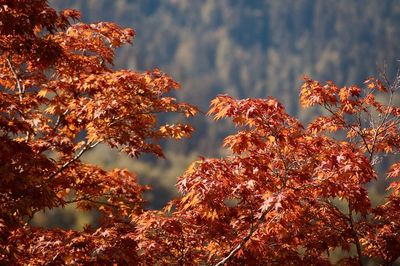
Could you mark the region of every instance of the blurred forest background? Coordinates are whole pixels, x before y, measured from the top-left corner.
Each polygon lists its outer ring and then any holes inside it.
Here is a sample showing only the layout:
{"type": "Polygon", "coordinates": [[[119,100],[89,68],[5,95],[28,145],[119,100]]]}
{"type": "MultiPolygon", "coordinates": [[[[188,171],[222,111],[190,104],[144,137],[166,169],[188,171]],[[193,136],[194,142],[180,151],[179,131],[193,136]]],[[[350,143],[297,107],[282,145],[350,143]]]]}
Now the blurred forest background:
{"type": "MultiPolygon", "coordinates": [[[[389,77],[393,77],[399,67],[400,51],[400,1],[395,0],[198,0],[51,0],[50,4],[58,9],[73,8],[81,10],[83,22],[112,21],[124,26],[134,28],[137,33],[133,46],[128,46],[119,50],[115,68],[128,68],[140,71],[157,67],[169,74],[183,86],[174,97],[198,106],[204,112],[189,121],[197,130],[192,138],[176,142],[167,142],[163,144],[167,159],[163,160],[145,156],[134,160],[118,154],[104,146],[93,151],[85,157],[86,161],[101,165],[106,168],[127,168],[137,174],[141,183],[150,185],[153,189],[146,197],[149,201],[148,208],[159,208],[176,194],[174,186],[177,177],[182,174],[187,166],[199,156],[221,156],[225,153],[220,148],[222,139],[234,130],[228,121],[216,122],[206,116],[210,100],[222,92],[240,98],[273,96],[279,99],[291,114],[307,123],[318,110],[301,110],[298,100],[298,90],[302,82],[302,76],[307,75],[319,81],[333,80],[339,85],[361,84],[369,76],[379,74],[379,68],[385,68],[389,77]]],[[[64,210],[55,210],[35,217],[35,223],[50,226],[56,225],[71,228],[79,228],[92,221],[94,213],[76,215],[68,207],[64,210]]],[[[377,183],[370,189],[377,201],[384,192],[382,184],[377,183]]],[[[162,116],[163,120],[182,120],[182,117],[162,116]]]]}

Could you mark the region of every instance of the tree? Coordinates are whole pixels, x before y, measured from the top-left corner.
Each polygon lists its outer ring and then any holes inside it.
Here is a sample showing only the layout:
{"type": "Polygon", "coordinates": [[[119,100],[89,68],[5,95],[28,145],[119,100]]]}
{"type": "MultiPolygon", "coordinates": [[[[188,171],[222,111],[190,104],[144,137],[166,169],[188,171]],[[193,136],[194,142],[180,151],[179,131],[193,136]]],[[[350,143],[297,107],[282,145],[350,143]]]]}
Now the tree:
{"type": "MultiPolygon", "coordinates": [[[[175,202],[174,218],[165,217],[165,222],[154,221],[160,232],[168,232],[170,236],[156,238],[158,243],[148,255],[157,261],[168,256],[178,241],[173,240],[182,233],[184,242],[194,246],[177,252],[173,261],[177,261],[181,253],[186,258],[194,257],[200,261],[207,261],[217,265],[241,265],[245,264],[254,265],[331,265],[330,253],[337,248],[347,251],[355,250],[336,263],[347,265],[363,265],[367,259],[374,260],[386,265],[392,265],[400,256],[399,181],[392,182],[388,188],[390,193],[384,204],[372,208],[366,185],[379,177],[374,168],[382,161],[382,157],[399,152],[400,107],[394,106],[395,93],[400,89],[400,76],[391,85],[386,78],[386,84],[374,78],[369,78],[365,83],[367,88],[363,90],[356,86],[340,87],[329,81],[325,85],[306,77],[300,93],[301,104],[306,107],[318,105],[324,108],[327,115],[318,117],[305,128],[298,121],[287,114],[282,105],[272,98],[236,100],[226,95],[222,95],[213,100],[210,112],[217,119],[230,117],[241,131],[226,138],[223,144],[231,150],[232,155],[222,159],[203,159],[194,163],[178,181],[178,188],[184,196],[175,202]],[[163,225],[175,218],[181,229],[172,233],[163,225]],[[379,102],[376,98],[388,95],[386,105],[379,102]],[[338,200],[347,205],[339,208],[338,200]],[[190,228],[186,234],[184,228],[190,228]]],[[[400,163],[395,163],[390,167],[387,177],[391,179],[399,177],[400,163]]],[[[146,237],[147,241],[155,241],[153,234],[146,237]]]]}
{"type": "Polygon", "coordinates": [[[65,10],[59,13],[49,7],[46,0],[2,0],[0,6],[0,70],[1,76],[0,107],[0,257],[3,262],[37,265],[50,262],[54,264],[96,262],[101,264],[122,261],[131,262],[137,255],[128,256],[123,252],[137,243],[128,236],[134,232],[135,227],[129,225],[129,221],[143,212],[141,204],[143,200],[141,194],[146,188],[137,184],[135,175],[125,170],[106,171],[97,166],[82,163],[79,158],[86,152],[102,142],[132,156],[137,156],[144,152],[164,156],[157,142],[164,138],[179,139],[190,135],[192,128],[186,124],[158,125],[157,113],[175,112],[190,116],[196,114],[196,108],[167,96],[168,92],[180,88],[177,82],[157,69],[143,73],[127,70],[113,70],[112,66],[115,49],[132,41],[134,30],[122,28],[115,24],[101,22],[96,24],[70,23],[80,18],[76,10],[65,10]],[[97,209],[101,214],[101,227],[96,230],[89,228],[82,232],[33,228],[27,222],[37,212],[48,208],[61,207],[75,202],[80,209],[97,209]]]}
{"type": "Polygon", "coordinates": [[[346,265],[361,265],[369,258],[390,266],[400,255],[400,183],[397,179],[400,172],[400,162],[392,164],[388,173],[390,194],[384,204],[373,207],[365,185],[379,177],[375,169],[384,155],[397,154],[399,147],[400,108],[394,106],[395,94],[400,89],[400,76],[392,84],[369,77],[364,90],[356,86],[338,88],[332,81],[325,84],[306,78],[300,94],[301,103],[306,107],[318,105],[325,109],[327,115],[318,117],[306,127],[285,112],[284,107],[274,98],[238,100],[226,95],[220,95],[212,101],[209,113],[217,119],[231,118],[240,131],[224,139],[224,145],[233,153],[225,158],[203,158],[193,163],[176,183],[182,196],[170,202],[163,210],[151,211],[143,209],[142,191],[148,189],[137,184],[135,175],[125,170],[106,171],[97,166],[83,163],[79,158],[101,142],[135,157],[144,152],[163,156],[157,141],[163,138],[179,139],[190,135],[192,128],[186,124],[158,125],[157,113],[176,112],[189,116],[196,114],[196,108],[166,96],[169,91],[178,88],[178,84],[159,70],[143,73],[126,70],[112,70],[112,62],[115,48],[130,42],[134,32],[111,23],[83,24],[69,24],[80,17],[78,11],[66,10],[58,13],[47,5],[46,0],[2,0],[0,7],[1,82],[0,121],[0,262],[9,264],[148,265],[243,265],[286,264],[293,265],[331,265],[330,253],[337,248],[350,252],[339,263],[346,265]],[[79,209],[96,209],[100,214],[99,226],[95,228],[88,226],[83,231],[37,228],[30,225],[29,220],[36,212],[76,202],[79,209]],[[389,99],[385,105],[376,99],[386,95],[389,99]]]}

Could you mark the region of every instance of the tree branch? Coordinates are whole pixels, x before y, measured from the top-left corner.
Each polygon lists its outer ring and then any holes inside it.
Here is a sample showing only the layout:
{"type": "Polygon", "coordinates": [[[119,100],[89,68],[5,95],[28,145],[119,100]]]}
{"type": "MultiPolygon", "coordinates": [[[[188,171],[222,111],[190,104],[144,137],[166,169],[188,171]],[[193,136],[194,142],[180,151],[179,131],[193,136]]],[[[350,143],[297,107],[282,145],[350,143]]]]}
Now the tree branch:
{"type": "MultiPolygon", "coordinates": [[[[76,203],[80,202],[85,201],[95,204],[103,205],[108,206],[113,208],[117,208],[120,206],[106,202],[95,200],[89,197],[84,197],[82,198],[77,198],[72,200],[66,201],[64,201],[65,204],[69,204],[76,203]]],[[[100,196],[97,197],[99,197],[106,196],[104,195],[100,196]]]]}
{"type": "Polygon", "coordinates": [[[353,211],[351,203],[349,201],[349,220],[355,243],[358,257],[358,261],[360,266],[363,266],[362,257],[362,252],[361,247],[357,233],[354,227],[354,222],[352,214],[352,210],[353,211]]]}
{"type": "MultiPolygon", "coordinates": [[[[230,251],[228,255],[218,262],[215,266],[222,266],[226,263],[250,240],[253,235],[259,228],[260,224],[264,221],[265,217],[272,209],[273,208],[269,208],[263,212],[261,216],[257,221],[258,222],[254,225],[252,224],[247,235],[246,236],[237,246],[230,251]]],[[[275,219],[273,218],[265,225],[267,226],[275,219]]]]}
{"type": "Polygon", "coordinates": [[[380,130],[385,123],[389,115],[389,111],[392,104],[393,94],[393,92],[391,92],[389,100],[389,103],[387,107],[384,115],[379,125],[375,130],[371,147],[370,151],[371,149],[369,160],[372,164],[373,157],[375,152],[375,148],[378,135],[380,130]]]}
{"type": "Polygon", "coordinates": [[[102,141],[97,141],[93,143],[89,143],[81,150],[80,150],[78,154],[77,154],[71,159],[62,165],[59,169],[49,176],[49,179],[52,179],[57,175],[67,168],[71,164],[78,160],[85,152],[93,148],[98,145],[102,141]]]}
{"type": "Polygon", "coordinates": [[[22,98],[24,93],[24,90],[21,84],[17,73],[11,62],[10,57],[10,56],[6,59],[10,69],[13,74],[14,77],[16,81],[16,85],[18,89],[19,93],[19,98],[20,102],[22,102],[22,98]]]}

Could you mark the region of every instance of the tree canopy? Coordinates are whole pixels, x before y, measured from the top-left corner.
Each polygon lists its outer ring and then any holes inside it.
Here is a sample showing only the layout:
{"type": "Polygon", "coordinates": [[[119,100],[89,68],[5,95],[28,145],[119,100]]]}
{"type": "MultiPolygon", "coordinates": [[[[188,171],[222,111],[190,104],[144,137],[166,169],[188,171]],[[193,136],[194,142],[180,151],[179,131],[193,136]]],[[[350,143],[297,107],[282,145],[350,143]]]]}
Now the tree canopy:
{"type": "Polygon", "coordinates": [[[394,103],[400,88],[400,75],[392,83],[384,75],[382,81],[370,76],[362,87],[353,85],[341,87],[330,81],[323,84],[305,76],[300,92],[300,102],[304,107],[321,106],[326,114],[317,117],[308,125],[304,125],[287,113],[283,105],[272,97],[264,99],[236,99],[227,95],[219,95],[211,103],[209,115],[217,119],[231,119],[237,127],[237,132],[225,138],[224,145],[231,153],[223,158],[199,158],[176,180],[180,195],[161,210],[145,210],[142,193],[149,188],[139,185],[134,174],[125,169],[106,170],[80,161],[82,155],[101,143],[134,157],[147,153],[164,156],[158,142],[165,138],[178,139],[191,136],[193,128],[185,123],[160,124],[159,114],[178,113],[188,117],[195,115],[198,109],[170,96],[170,92],[179,88],[178,83],[158,69],[145,72],[113,69],[115,49],[130,42],[135,34],[133,30],[104,22],[89,24],[78,22],[80,12],[73,10],[54,11],[45,0],[2,0],[0,7],[0,150],[0,258],[2,263],[21,265],[63,264],[84,265],[272,265],[362,265],[369,260],[388,265],[394,264],[400,255],[400,162],[390,165],[386,178],[391,180],[385,202],[376,206],[372,206],[366,185],[382,177],[375,170],[385,156],[398,155],[400,139],[400,109],[394,103]],[[93,209],[99,213],[98,226],[87,226],[81,231],[35,227],[29,222],[37,212],[69,204],[83,210],[93,209]],[[346,251],[340,261],[332,261],[331,253],[338,249],[346,251]]]}

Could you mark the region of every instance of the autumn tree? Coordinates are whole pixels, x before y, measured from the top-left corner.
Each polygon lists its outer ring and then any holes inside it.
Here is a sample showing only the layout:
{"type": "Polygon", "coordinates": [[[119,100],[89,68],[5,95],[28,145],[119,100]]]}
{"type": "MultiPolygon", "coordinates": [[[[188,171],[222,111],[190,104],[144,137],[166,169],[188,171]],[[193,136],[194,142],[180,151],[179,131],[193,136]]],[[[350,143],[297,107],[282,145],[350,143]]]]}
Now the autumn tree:
{"type": "Polygon", "coordinates": [[[400,162],[392,164],[386,177],[393,180],[388,188],[389,195],[383,204],[373,207],[366,186],[379,177],[375,168],[382,162],[382,157],[398,153],[400,140],[400,108],[394,105],[396,93],[400,87],[400,76],[392,83],[371,78],[366,81],[364,89],[357,86],[340,87],[331,82],[325,84],[306,78],[300,92],[300,101],[306,107],[318,105],[326,111],[306,127],[288,114],[275,98],[238,100],[226,95],[220,95],[212,101],[209,113],[217,119],[229,118],[237,125],[238,132],[226,138],[224,144],[232,154],[223,158],[203,158],[193,163],[176,183],[181,195],[161,210],[143,210],[141,193],[148,188],[139,185],[134,174],[120,169],[106,171],[98,166],[85,164],[80,159],[83,154],[102,143],[135,157],[145,152],[163,156],[158,141],[164,138],[179,139],[190,135],[192,128],[186,124],[160,125],[157,121],[157,113],[175,112],[190,116],[196,114],[196,108],[167,96],[168,92],[178,88],[178,83],[159,70],[142,73],[129,70],[114,70],[112,66],[115,49],[131,41],[134,32],[112,23],[78,24],[79,13],[73,10],[55,11],[43,0],[0,0],[0,113],[0,264],[13,265],[113,265],[331,265],[330,254],[337,249],[351,251],[337,264],[348,265],[363,265],[368,258],[386,265],[392,265],[400,255],[400,162]],[[99,227],[88,227],[81,231],[32,227],[29,222],[36,212],[73,203],[82,210],[95,209],[100,213],[99,227]]]}
{"type": "Polygon", "coordinates": [[[304,107],[319,106],[324,109],[326,115],[318,117],[306,127],[286,113],[282,105],[272,98],[236,100],[226,95],[219,96],[212,101],[210,113],[217,119],[230,117],[239,130],[236,134],[226,137],[224,144],[233,154],[225,158],[202,159],[194,163],[178,181],[177,185],[183,196],[171,204],[167,210],[173,210],[172,214],[160,214],[149,223],[150,217],[139,229],[147,247],[145,254],[153,263],[160,261],[195,261],[197,265],[205,262],[215,265],[330,265],[334,263],[341,265],[363,265],[369,260],[386,265],[393,265],[400,255],[400,213],[399,180],[400,163],[392,164],[386,177],[394,180],[388,187],[389,195],[383,204],[373,207],[366,186],[378,178],[386,178],[378,175],[376,170],[383,157],[399,153],[399,138],[400,108],[394,105],[396,94],[400,88],[400,76],[392,83],[370,78],[365,83],[365,90],[357,86],[340,87],[329,81],[325,85],[306,77],[300,93],[300,101],[304,107]],[[337,249],[344,251],[344,256],[340,261],[332,262],[330,254],[337,249]]]}
{"type": "Polygon", "coordinates": [[[123,262],[132,264],[138,256],[134,251],[138,243],[131,237],[136,228],[128,223],[143,212],[141,192],[147,189],[137,184],[135,175],[125,170],[106,171],[97,166],[82,163],[79,157],[102,142],[134,157],[144,152],[163,156],[158,140],[165,138],[179,139],[190,135],[192,128],[184,123],[161,125],[157,122],[157,113],[175,112],[190,116],[196,113],[196,109],[185,103],[180,103],[166,94],[180,87],[172,78],[156,69],[142,73],[129,70],[113,70],[113,60],[115,49],[131,41],[135,33],[132,29],[122,28],[115,24],[102,22],[94,24],[72,23],[78,20],[80,14],[74,10],[55,11],[43,0],[1,0],[0,5],[0,179],[0,256],[2,263],[39,265],[49,263],[54,265],[92,263],[106,264],[123,262]],[[101,214],[101,226],[95,230],[88,227],[84,232],[33,228],[27,223],[38,211],[64,206],[75,202],[80,209],[97,209],[101,214]]]}

